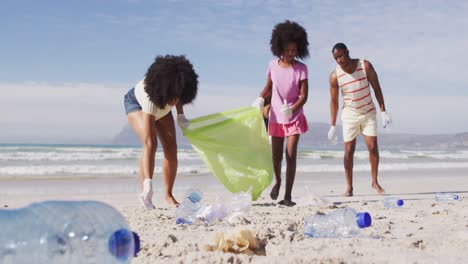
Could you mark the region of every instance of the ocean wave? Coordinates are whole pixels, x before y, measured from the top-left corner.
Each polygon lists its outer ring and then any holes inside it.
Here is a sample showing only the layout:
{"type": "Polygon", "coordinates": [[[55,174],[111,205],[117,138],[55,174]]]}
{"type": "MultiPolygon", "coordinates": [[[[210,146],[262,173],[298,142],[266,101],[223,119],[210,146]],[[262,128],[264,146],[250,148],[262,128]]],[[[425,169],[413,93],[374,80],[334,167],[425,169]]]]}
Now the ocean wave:
{"type": "MultiPolygon", "coordinates": [[[[0,146],[0,162],[17,161],[31,161],[58,162],[62,161],[66,162],[79,161],[114,161],[137,160],[141,157],[141,148],[135,147],[106,147],[52,146],[0,146]]],[[[423,159],[446,160],[468,160],[468,151],[437,151],[387,150],[380,150],[380,156],[381,160],[407,160],[413,162],[423,159]]],[[[307,160],[321,160],[325,161],[330,160],[342,160],[344,155],[343,150],[319,150],[315,151],[305,150],[298,150],[298,159],[307,160]]],[[[179,160],[201,161],[200,157],[194,149],[179,149],[178,154],[179,160]]],[[[360,150],[355,152],[354,156],[355,160],[368,160],[369,155],[367,150],[360,150]]],[[[160,159],[163,157],[162,148],[158,148],[156,155],[156,159],[160,159]]]]}
{"type": "MultiPolygon", "coordinates": [[[[140,158],[141,154],[141,149],[124,149],[117,151],[96,151],[86,152],[88,151],[64,152],[51,151],[43,152],[26,152],[22,151],[14,152],[6,152],[0,153],[0,161],[87,161],[110,160],[136,160],[140,158]]],[[[184,160],[194,160],[199,159],[198,155],[194,152],[178,152],[179,159],[184,160]]],[[[163,153],[159,150],[156,154],[156,159],[162,159],[163,153]]]]}
{"type": "MultiPolygon", "coordinates": [[[[468,151],[456,151],[452,152],[438,151],[394,151],[384,150],[379,152],[380,158],[383,159],[395,159],[408,160],[426,158],[430,159],[445,160],[468,160],[468,151]]],[[[343,159],[344,151],[300,151],[298,154],[298,158],[317,160],[338,159],[343,159]]],[[[369,158],[369,154],[367,150],[363,150],[359,151],[355,151],[354,158],[360,160],[366,160],[369,158]]]]}
{"type": "MultiPolygon", "coordinates": [[[[34,165],[32,166],[9,166],[0,168],[0,175],[8,176],[15,175],[36,175],[40,176],[49,175],[97,175],[101,176],[110,175],[108,176],[117,175],[138,175],[138,166],[112,165],[101,165],[103,166],[95,165],[34,165]]],[[[183,166],[178,168],[178,173],[189,174],[205,173],[208,172],[208,168],[201,166],[183,166]]],[[[155,174],[162,174],[162,166],[155,166],[155,174]]]]}
{"type": "MultiPolygon", "coordinates": [[[[410,170],[443,169],[461,169],[468,168],[468,163],[464,162],[432,162],[430,163],[383,163],[379,164],[379,171],[406,171],[410,170]]],[[[298,172],[344,172],[344,168],[342,164],[335,164],[331,165],[327,164],[322,164],[320,165],[306,165],[298,166],[296,170],[298,172]]],[[[353,171],[370,171],[371,169],[370,164],[354,164],[353,171]]]]}
{"type": "MultiPolygon", "coordinates": [[[[116,175],[127,175],[129,176],[138,174],[138,166],[122,165],[33,165],[29,166],[8,166],[0,168],[0,176],[10,176],[14,175],[19,176],[23,175],[26,176],[69,175],[96,175],[101,177],[116,175]]],[[[433,169],[463,169],[468,168],[468,162],[433,162],[431,163],[382,163],[378,166],[380,171],[399,171],[433,169]]],[[[316,164],[314,165],[298,165],[296,171],[299,172],[344,172],[343,164],[316,164]]],[[[191,174],[208,173],[209,169],[204,164],[198,164],[187,166],[179,166],[178,171],[179,174],[191,174]]],[[[354,171],[370,171],[370,166],[367,162],[366,164],[354,164],[354,171]]],[[[159,175],[163,172],[161,166],[155,166],[155,175],[159,175]]],[[[285,170],[285,166],[283,166],[283,173],[285,170]]]]}

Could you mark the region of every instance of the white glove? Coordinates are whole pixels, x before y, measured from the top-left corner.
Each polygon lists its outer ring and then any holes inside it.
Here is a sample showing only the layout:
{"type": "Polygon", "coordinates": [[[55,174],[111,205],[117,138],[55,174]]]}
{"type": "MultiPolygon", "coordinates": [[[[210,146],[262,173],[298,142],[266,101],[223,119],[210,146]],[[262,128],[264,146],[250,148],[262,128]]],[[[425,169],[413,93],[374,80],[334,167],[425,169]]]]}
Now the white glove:
{"type": "Polygon", "coordinates": [[[331,126],[328,132],[328,140],[331,141],[336,137],[335,132],[336,126],[331,126]]]}
{"type": "Polygon", "coordinates": [[[282,106],[280,110],[282,114],[288,118],[291,118],[292,114],[292,110],[291,109],[287,103],[287,101],[285,98],[282,106]]]}
{"type": "Polygon", "coordinates": [[[336,127],[337,126],[331,126],[328,133],[328,140],[330,144],[335,145],[336,145],[338,141],[338,137],[336,135],[336,131],[335,133],[336,127]]]}
{"type": "Polygon", "coordinates": [[[259,97],[250,105],[253,107],[258,108],[262,108],[264,105],[264,98],[260,97],[259,97]]]}
{"type": "Polygon", "coordinates": [[[390,115],[386,112],[381,112],[382,118],[383,127],[385,128],[391,124],[392,123],[390,115]]]}
{"type": "Polygon", "coordinates": [[[190,123],[188,119],[186,118],[184,114],[178,114],[177,117],[177,122],[180,128],[186,128],[188,127],[190,123]]]}

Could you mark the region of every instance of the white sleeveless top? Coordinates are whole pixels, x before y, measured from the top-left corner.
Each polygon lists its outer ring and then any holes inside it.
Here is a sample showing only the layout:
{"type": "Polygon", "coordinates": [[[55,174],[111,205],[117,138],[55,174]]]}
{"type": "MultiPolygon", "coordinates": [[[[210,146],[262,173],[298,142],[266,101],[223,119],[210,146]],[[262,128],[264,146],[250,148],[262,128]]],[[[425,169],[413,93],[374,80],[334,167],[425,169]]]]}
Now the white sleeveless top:
{"type": "Polygon", "coordinates": [[[135,96],[138,102],[142,108],[142,111],[146,113],[151,114],[155,116],[155,120],[159,120],[160,119],[166,115],[172,110],[173,106],[169,105],[166,105],[164,109],[161,109],[157,107],[154,103],[150,101],[148,95],[144,89],[144,80],[140,80],[135,86],[135,96]]]}
{"type": "Polygon", "coordinates": [[[359,114],[364,114],[368,113],[375,112],[375,107],[372,100],[371,92],[370,87],[365,70],[364,64],[364,60],[360,59],[356,69],[353,73],[349,74],[343,71],[339,65],[336,66],[336,74],[339,88],[340,88],[343,98],[343,107],[353,111],[359,114]]]}

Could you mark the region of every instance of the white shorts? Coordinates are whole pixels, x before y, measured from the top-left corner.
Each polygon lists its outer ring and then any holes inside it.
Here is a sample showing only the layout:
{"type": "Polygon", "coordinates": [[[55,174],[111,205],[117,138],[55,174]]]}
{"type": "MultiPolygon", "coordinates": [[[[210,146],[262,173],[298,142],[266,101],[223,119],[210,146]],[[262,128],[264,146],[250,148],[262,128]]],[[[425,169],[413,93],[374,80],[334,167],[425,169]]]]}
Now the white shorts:
{"type": "Polygon", "coordinates": [[[377,136],[377,126],[376,113],[375,111],[365,114],[360,114],[346,108],[342,110],[341,118],[343,130],[343,138],[344,142],[348,142],[354,140],[359,134],[363,134],[365,136],[377,136]]]}

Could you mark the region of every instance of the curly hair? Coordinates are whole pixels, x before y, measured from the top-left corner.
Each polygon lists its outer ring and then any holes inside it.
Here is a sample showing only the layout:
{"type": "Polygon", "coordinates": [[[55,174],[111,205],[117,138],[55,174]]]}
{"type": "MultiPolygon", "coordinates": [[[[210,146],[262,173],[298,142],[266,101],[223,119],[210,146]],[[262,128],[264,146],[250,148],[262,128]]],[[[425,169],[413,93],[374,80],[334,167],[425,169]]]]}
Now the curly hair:
{"type": "Polygon", "coordinates": [[[279,58],[282,56],[285,47],[288,43],[292,42],[296,42],[298,52],[297,57],[301,59],[307,58],[309,55],[308,46],[307,33],[304,28],[297,23],[287,20],[285,22],[277,24],[272,31],[270,43],[272,53],[279,58]]]}
{"type": "Polygon", "coordinates": [[[179,98],[179,103],[183,105],[190,103],[194,100],[197,94],[198,86],[198,76],[194,70],[192,64],[183,56],[165,55],[167,56],[157,56],[153,64],[148,69],[144,80],[145,88],[144,88],[149,97],[150,101],[154,103],[158,108],[162,109],[169,103],[179,98]]]}

